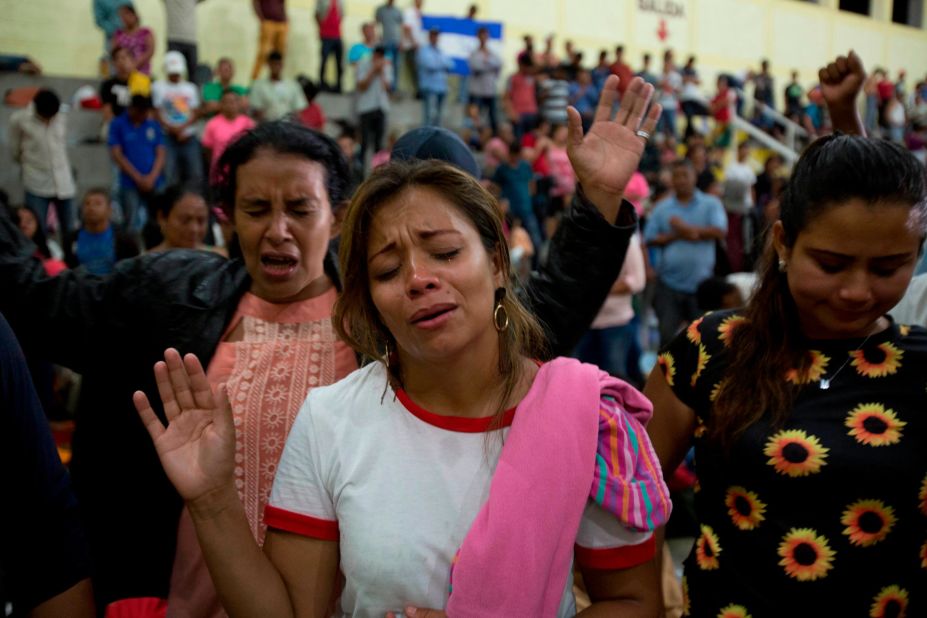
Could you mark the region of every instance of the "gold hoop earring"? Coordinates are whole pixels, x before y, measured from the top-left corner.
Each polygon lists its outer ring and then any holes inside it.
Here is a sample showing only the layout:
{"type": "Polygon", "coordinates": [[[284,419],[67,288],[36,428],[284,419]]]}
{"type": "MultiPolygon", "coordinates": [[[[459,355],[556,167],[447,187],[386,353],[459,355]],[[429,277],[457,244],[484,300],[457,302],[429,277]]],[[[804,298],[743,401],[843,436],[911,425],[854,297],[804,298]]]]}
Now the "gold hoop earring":
{"type": "Polygon", "coordinates": [[[495,298],[496,297],[493,315],[493,323],[496,330],[501,333],[505,331],[509,325],[509,317],[504,304],[504,299],[506,294],[506,290],[503,286],[496,290],[495,298]]]}

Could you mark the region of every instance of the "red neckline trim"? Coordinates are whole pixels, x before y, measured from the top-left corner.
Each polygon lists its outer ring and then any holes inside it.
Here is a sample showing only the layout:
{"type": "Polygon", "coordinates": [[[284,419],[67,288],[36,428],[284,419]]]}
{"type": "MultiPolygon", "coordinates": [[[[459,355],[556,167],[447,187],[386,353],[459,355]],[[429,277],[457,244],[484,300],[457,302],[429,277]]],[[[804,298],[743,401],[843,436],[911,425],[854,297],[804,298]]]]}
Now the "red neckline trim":
{"type": "MultiPolygon", "coordinates": [[[[409,412],[424,422],[442,429],[464,433],[483,433],[489,430],[492,423],[493,417],[479,417],[473,418],[469,417],[451,416],[437,414],[430,412],[412,401],[404,390],[398,389],[396,393],[398,399],[409,412]]],[[[517,408],[513,407],[505,411],[501,427],[508,427],[512,425],[517,408]]]]}

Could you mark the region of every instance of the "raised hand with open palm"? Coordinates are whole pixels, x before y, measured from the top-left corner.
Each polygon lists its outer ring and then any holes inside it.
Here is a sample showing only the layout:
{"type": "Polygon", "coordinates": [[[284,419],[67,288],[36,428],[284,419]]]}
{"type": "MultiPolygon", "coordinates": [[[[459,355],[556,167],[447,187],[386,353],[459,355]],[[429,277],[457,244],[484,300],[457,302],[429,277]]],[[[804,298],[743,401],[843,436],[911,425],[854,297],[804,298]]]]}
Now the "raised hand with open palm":
{"type": "Polygon", "coordinates": [[[235,439],[235,432],[231,412],[223,390],[215,398],[197,356],[188,353],[182,360],[179,353],[172,348],[165,351],[165,360],[155,364],[154,369],[157,385],[168,423],[166,428],[155,414],[146,395],[140,391],[134,392],[133,401],[152,439],[166,474],[184,500],[192,502],[231,485],[233,478],[235,439]]]}
{"type": "Polygon", "coordinates": [[[608,78],[603,86],[593,123],[587,134],[583,133],[581,117],[575,108],[568,108],[569,128],[568,154],[577,178],[587,198],[598,207],[607,220],[613,221],[627,183],[637,169],[647,139],[654,131],[662,109],[658,103],[648,107],[654,91],[654,87],[636,76],[630,83],[621,98],[621,104],[613,120],[612,110],[619,96],[618,88],[619,80],[614,74],[608,78]]]}

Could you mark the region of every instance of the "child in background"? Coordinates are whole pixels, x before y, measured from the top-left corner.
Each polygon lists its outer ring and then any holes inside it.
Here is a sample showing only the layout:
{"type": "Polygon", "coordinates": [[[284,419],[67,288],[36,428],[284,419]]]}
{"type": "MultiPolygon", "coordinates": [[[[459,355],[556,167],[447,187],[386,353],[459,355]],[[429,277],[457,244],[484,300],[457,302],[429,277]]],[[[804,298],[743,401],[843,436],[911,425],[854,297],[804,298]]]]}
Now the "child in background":
{"type": "Polygon", "coordinates": [[[309,128],[319,131],[323,131],[326,123],[326,118],[323,109],[315,100],[316,96],[318,95],[319,89],[313,81],[305,76],[299,76],[297,80],[301,87],[308,103],[306,107],[298,113],[298,119],[301,124],[309,128]]]}
{"type": "Polygon", "coordinates": [[[117,261],[139,255],[139,248],[133,237],[127,233],[116,231],[112,223],[112,208],[109,194],[106,189],[95,188],[87,191],[82,201],[81,212],[82,225],[70,237],[65,244],[65,261],[72,269],[82,265],[91,273],[99,275],[107,275],[112,272],[117,261]]]}
{"type": "Polygon", "coordinates": [[[40,259],[46,272],[50,276],[54,276],[67,269],[67,265],[59,258],[61,250],[52,240],[48,240],[33,211],[26,207],[22,207],[15,210],[18,226],[21,232],[37,246],[34,255],[40,259]]]}
{"type": "Polygon", "coordinates": [[[481,150],[483,146],[482,134],[485,127],[486,126],[480,114],[478,105],[471,103],[466,106],[460,135],[464,142],[474,150],[481,150]]]}

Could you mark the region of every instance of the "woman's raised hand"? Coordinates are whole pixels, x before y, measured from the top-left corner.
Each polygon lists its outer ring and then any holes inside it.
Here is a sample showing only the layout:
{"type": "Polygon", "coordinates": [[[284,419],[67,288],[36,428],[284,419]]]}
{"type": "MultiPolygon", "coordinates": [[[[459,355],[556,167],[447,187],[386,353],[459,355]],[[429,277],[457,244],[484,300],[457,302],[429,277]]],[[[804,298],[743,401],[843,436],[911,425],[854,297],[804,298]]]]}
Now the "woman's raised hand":
{"type": "Polygon", "coordinates": [[[601,93],[593,122],[587,134],[583,134],[581,116],[575,108],[568,107],[568,154],[578,180],[586,196],[611,222],[615,218],[607,215],[617,212],[625,187],[638,166],[646,141],[653,133],[662,110],[658,103],[648,107],[655,88],[639,77],[632,79],[623,96],[617,114],[612,119],[612,109],[619,96],[618,88],[619,78],[613,75],[606,80],[601,93]]]}
{"type": "Polygon", "coordinates": [[[839,56],[832,62],[823,67],[819,71],[819,77],[822,95],[826,102],[834,129],[850,134],[856,134],[865,135],[865,129],[857,111],[856,101],[866,79],[866,74],[862,61],[852,49],[846,56],[839,56]]]}
{"type": "Polygon", "coordinates": [[[155,414],[146,395],[140,391],[134,392],[133,401],[141,418],[151,436],[165,472],[182,497],[188,502],[196,501],[230,485],[233,477],[235,440],[235,432],[230,408],[224,391],[220,390],[218,397],[214,397],[200,362],[194,354],[188,354],[182,359],[178,352],[172,348],[165,351],[164,360],[156,363],[153,369],[168,424],[166,428],[155,414]]]}

